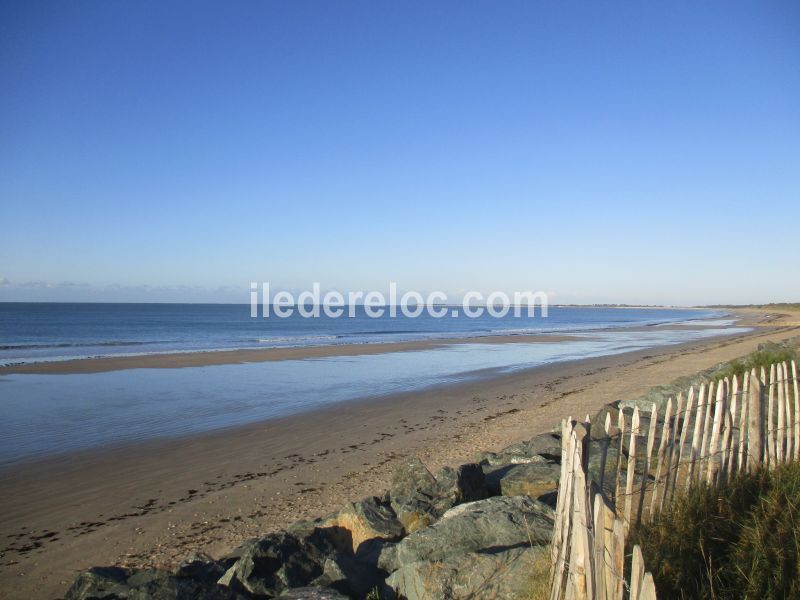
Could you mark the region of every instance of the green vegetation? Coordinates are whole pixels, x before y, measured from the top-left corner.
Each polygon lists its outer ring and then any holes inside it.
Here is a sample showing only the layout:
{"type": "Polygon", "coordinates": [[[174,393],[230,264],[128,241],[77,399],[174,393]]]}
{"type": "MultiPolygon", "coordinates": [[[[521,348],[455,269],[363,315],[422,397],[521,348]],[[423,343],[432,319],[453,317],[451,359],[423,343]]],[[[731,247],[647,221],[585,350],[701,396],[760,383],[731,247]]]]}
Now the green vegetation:
{"type": "Polygon", "coordinates": [[[738,308],[766,309],[771,310],[800,310],[800,303],[795,303],[783,302],[781,303],[755,304],[745,305],[708,305],[703,308],[729,308],[733,309],[738,308]]]}
{"type": "Polygon", "coordinates": [[[757,599],[800,597],[800,464],[782,465],[774,471],[740,476],[730,482],[714,487],[701,486],[676,499],[670,510],[632,531],[629,545],[639,544],[642,548],[646,567],[653,573],[659,596],[680,598],[757,599]]]}
{"type": "Polygon", "coordinates": [[[780,362],[795,360],[797,359],[797,354],[795,350],[780,344],[766,343],[758,350],[745,357],[731,361],[727,367],[715,373],[713,378],[715,382],[735,375],[740,377],[745,373],[754,368],[758,370],[763,367],[769,370],[770,365],[780,362]]]}

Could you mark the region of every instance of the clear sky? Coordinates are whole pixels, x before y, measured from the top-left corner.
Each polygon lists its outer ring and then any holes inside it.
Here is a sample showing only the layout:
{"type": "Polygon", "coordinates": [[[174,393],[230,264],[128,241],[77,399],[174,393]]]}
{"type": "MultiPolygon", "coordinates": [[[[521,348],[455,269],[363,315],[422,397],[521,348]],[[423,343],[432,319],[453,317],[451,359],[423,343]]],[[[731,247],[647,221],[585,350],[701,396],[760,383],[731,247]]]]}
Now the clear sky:
{"type": "Polygon", "coordinates": [[[199,300],[248,302],[249,281],[268,281],[285,288],[384,289],[390,280],[409,290],[545,290],[560,302],[698,303],[800,301],[800,2],[783,2],[214,2],[75,2],[0,1],[0,300],[199,300]]]}

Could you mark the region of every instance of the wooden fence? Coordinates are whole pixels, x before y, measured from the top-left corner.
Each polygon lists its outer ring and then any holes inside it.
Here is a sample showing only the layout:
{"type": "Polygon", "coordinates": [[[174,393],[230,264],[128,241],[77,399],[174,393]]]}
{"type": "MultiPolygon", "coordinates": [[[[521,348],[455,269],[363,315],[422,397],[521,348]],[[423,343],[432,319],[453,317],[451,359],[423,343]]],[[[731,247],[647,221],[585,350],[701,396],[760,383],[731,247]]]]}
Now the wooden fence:
{"type": "Polygon", "coordinates": [[[573,421],[571,417],[562,422],[561,473],[551,554],[552,565],[551,600],[572,599],[647,600],[657,597],[652,575],[647,572],[638,545],[626,554],[626,540],[631,527],[669,507],[678,489],[686,489],[704,482],[712,486],[743,471],[751,472],[761,467],[772,468],[781,463],[800,460],[800,399],[795,361],[776,364],[727,379],[705,383],[667,402],[661,415],[656,403],[648,411],[635,408],[607,412],[603,423],[573,421]],[[624,567],[630,554],[630,569],[626,578],[624,567]]]}

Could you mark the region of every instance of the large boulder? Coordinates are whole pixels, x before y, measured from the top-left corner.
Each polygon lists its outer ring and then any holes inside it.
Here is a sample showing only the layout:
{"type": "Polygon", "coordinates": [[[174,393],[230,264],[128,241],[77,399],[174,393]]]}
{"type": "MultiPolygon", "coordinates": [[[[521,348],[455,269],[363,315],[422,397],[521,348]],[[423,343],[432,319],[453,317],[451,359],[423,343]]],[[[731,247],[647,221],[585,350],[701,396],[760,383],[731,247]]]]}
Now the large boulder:
{"type": "Polygon", "coordinates": [[[241,589],[253,595],[272,597],[289,588],[306,586],[323,574],[325,561],[328,556],[336,555],[334,546],[316,545],[287,532],[278,532],[248,543],[244,546],[240,557],[218,582],[235,590],[241,589]]]}
{"type": "Polygon", "coordinates": [[[194,554],[182,561],[174,571],[175,576],[216,583],[230,566],[234,561],[227,563],[223,560],[215,560],[204,554],[194,554]]]}
{"type": "Polygon", "coordinates": [[[542,562],[542,555],[548,553],[545,547],[516,547],[504,551],[481,553],[476,552],[451,556],[436,562],[422,561],[410,563],[402,567],[387,579],[387,586],[396,591],[399,597],[408,600],[453,599],[457,598],[511,600],[527,600],[532,598],[533,579],[537,576],[536,566],[542,562]]]}
{"type": "Polygon", "coordinates": [[[421,600],[431,598],[479,598],[514,599],[531,598],[532,580],[536,575],[536,567],[547,553],[547,548],[551,537],[554,517],[552,508],[528,497],[495,497],[460,505],[448,510],[438,522],[427,528],[411,534],[397,544],[397,561],[399,568],[386,579],[387,587],[397,591],[400,597],[409,600],[421,600]]]}
{"type": "Polygon", "coordinates": [[[391,506],[374,497],[371,497],[348,505],[339,513],[335,520],[335,525],[340,528],[346,530],[350,533],[353,552],[357,552],[360,546],[364,543],[375,539],[393,541],[401,538],[404,533],[404,528],[391,506]]]}
{"type": "Polygon", "coordinates": [[[461,503],[485,498],[487,494],[483,471],[477,464],[466,464],[455,468],[445,467],[434,477],[418,459],[414,458],[396,470],[393,476],[393,484],[390,492],[391,504],[406,533],[412,533],[429,526],[450,508],[461,503]]]}
{"type": "Polygon", "coordinates": [[[245,598],[234,590],[203,579],[175,575],[164,571],[152,569],[142,569],[138,570],[116,567],[95,567],[79,574],[65,595],[66,600],[239,600],[245,598]]]}
{"type": "Polygon", "coordinates": [[[560,461],[561,455],[561,442],[560,435],[556,433],[547,433],[537,436],[527,441],[514,443],[498,452],[487,452],[478,456],[478,462],[483,465],[498,466],[513,464],[521,464],[560,461]]]}
{"type": "Polygon", "coordinates": [[[561,466],[554,462],[513,464],[495,467],[484,466],[488,490],[495,495],[512,496],[520,496],[525,495],[535,498],[557,491],[560,477],[561,466]]]}
{"type": "Polygon", "coordinates": [[[409,535],[397,545],[397,562],[401,567],[419,561],[441,561],[450,556],[473,552],[498,552],[517,547],[549,544],[553,526],[553,511],[551,507],[527,497],[495,497],[460,505],[447,511],[437,523],[409,535]]]}
{"type": "Polygon", "coordinates": [[[323,527],[317,526],[322,520],[311,522],[298,522],[291,527],[290,531],[271,534],[246,544],[238,552],[239,557],[218,582],[238,591],[256,596],[276,597],[296,588],[314,586],[321,588],[330,588],[340,593],[360,598],[365,597],[369,591],[384,586],[383,581],[394,564],[394,550],[380,548],[380,538],[374,538],[361,544],[360,553],[357,557],[353,552],[349,531],[337,526],[323,527]]]}

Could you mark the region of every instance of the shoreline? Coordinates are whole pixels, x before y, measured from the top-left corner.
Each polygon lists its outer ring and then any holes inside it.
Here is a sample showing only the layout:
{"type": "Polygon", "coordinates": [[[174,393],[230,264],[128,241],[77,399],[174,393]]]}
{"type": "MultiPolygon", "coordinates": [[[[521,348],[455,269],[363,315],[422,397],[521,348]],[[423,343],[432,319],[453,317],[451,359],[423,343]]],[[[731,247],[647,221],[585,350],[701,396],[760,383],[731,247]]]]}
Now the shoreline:
{"type": "Polygon", "coordinates": [[[343,403],[294,416],[189,436],[90,450],[39,460],[0,472],[0,485],[7,499],[0,526],[5,548],[0,548],[0,589],[14,590],[11,597],[52,596],[63,593],[76,570],[97,564],[168,566],[199,550],[219,557],[250,537],[284,527],[296,519],[318,517],[348,502],[386,489],[394,467],[408,456],[417,455],[431,468],[466,462],[479,450],[492,450],[549,430],[564,415],[590,412],[615,399],[636,397],[658,383],[667,383],[676,377],[748,353],[762,341],[797,336],[796,328],[780,327],[595,358],[581,359],[434,389],[343,403]]]}
{"type": "Polygon", "coordinates": [[[451,345],[475,343],[482,344],[519,343],[549,343],[590,337],[580,333],[570,334],[516,334],[461,338],[447,338],[400,342],[387,342],[289,347],[254,348],[163,353],[81,358],[12,364],[0,367],[0,376],[8,374],[62,374],[95,373],[144,368],[170,369],[291,360],[300,360],[341,356],[355,356],[435,349],[451,345]]]}
{"type": "MultiPolygon", "coordinates": [[[[684,322],[580,330],[561,333],[505,334],[481,335],[395,342],[351,343],[310,346],[201,350],[115,356],[86,357],[14,363],[0,366],[0,376],[15,374],[89,374],[134,369],[172,369],[237,364],[336,357],[341,356],[358,356],[437,349],[449,346],[465,344],[551,343],[573,340],[591,340],[594,335],[611,332],[649,331],[656,327],[661,330],[714,329],[714,325],[706,325],[703,318],[688,323],[684,322]]],[[[770,317],[777,317],[759,312],[730,311],[727,317],[737,321],[736,325],[745,327],[772,326],[770,317]]],[[[718,317],[711,317],[704,320],[713,321],[718,317]]]]}

